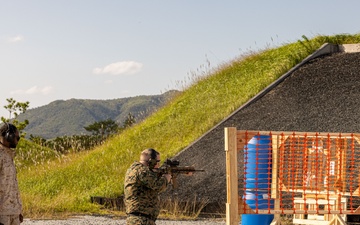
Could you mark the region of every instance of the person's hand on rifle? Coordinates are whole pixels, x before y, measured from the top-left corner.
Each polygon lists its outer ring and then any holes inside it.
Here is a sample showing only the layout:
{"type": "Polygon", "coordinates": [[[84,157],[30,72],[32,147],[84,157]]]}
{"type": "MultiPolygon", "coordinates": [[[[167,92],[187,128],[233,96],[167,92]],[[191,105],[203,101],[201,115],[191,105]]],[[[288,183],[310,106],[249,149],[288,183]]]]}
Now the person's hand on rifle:
{"type": "Polygon", "coordinates": [[[184,175],[188,176],[191,176],[195,173],[191,172],[189,172],[184,175]]]}
{"type": "Polygon", "coordinates": [[[168,183],[170,183],[172,177],[171,174],[164,174],[163,176],[166,178],[168,183]]]}

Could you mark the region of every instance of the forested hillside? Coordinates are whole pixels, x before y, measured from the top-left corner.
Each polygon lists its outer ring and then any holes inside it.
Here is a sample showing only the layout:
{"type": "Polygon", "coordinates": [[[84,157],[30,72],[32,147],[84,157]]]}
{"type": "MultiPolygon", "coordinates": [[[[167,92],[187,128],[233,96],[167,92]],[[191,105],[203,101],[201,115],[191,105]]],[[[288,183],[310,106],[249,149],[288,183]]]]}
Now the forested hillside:
{"type": "Polygon", "coordinates": [[[161,107],[179,91],[172,90],[159,95],[138,96],[108,100],[73,99],[67,100],[58,100],[43,106],[28,110],[17,118],[21,121],[26,119],[29,120],[29,124],[24,131],[29,135],[38,136],[47,139],[63,136],[67,136],[83,134],[88,134],[84,127],[89,125],[95,122],[110,119],[121,125],[126,119],[129,113],[135,117],[136,122],[139,122],[161,107]]]}

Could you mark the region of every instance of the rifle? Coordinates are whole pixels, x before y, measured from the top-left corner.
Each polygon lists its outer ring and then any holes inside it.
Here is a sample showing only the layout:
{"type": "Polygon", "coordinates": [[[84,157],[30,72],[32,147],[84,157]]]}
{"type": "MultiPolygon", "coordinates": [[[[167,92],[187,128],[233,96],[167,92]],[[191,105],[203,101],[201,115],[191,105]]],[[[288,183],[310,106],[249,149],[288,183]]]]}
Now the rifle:
{"type": "Polygon", "coordinates": [[[163,165],[156,169],[156,173],[157,171],[160,177],[161,176],[164,174],[170,174],[172,177],[171,182],[174,189],[176,189],[178,185],[177,184],[177,175],[180,174],[190,174],[194,172],[203,172],[206,170],[197,170],[192,166],[186,166],[180,167],[180,162],[181,161],[177,160],[166,159],[166,160],[163,165]]]}

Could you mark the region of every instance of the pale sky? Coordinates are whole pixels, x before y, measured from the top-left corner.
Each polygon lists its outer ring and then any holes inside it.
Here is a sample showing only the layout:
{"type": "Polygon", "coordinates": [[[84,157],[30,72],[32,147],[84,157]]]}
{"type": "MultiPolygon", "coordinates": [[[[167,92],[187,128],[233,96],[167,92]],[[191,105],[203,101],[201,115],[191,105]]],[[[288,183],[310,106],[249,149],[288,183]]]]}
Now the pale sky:
{"type": "Polygon", "coordinates": [[[279,46],[297,41],[304,35],[310,38],[320,35],[351,34],[360,33],[360,0],[336,0],[319,1],[309,0],[298,1],[280,0],[245,1],[209,0],[89,0],[0,0],[0,73],[1,77],[0,100],[0,116],[8,117],[8,113],[3,107],[9,97],[21,102],[30,101],[30,108],[46,105],[55,100],[80,99],[112,99],[143,95],[161,94],[168,90],[181,88],[183,83],[188,83],[193,74],[200,74],[210,68],[215,68],[249,51],[279,46]]]}

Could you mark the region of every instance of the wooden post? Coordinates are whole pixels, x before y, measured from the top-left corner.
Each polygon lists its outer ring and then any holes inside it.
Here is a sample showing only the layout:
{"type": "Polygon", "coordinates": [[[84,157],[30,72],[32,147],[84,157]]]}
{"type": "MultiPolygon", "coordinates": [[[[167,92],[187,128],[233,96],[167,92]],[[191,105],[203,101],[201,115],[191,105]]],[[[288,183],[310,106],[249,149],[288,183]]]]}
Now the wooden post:
{"type": "Polygon", "coordinates": [[[231,127],[229,128],[225,128],[225,140],[226,162],[226,174],[227,192],[226,215],[226,225],[239,225],[238,202],[238,172],[237,165],[238,167],[237,156],[237,131],[235,127],[231,127]]]}
{"type": "MultiPolygon", "coordinates": [[[[280,202],[278,190],[278,179],[277,175],[278,173],[278,145],[279,139],[278,135],[272,135],[272,172],[271,191],[271,198],[274,199],[274,209],[276,210],[280,210],[280,202]]],[[[271,225],[280,224],[280,220],[281,220],[280,214],[276,214],[275,213],[273,223],[272,221],[271,225]]]]}

